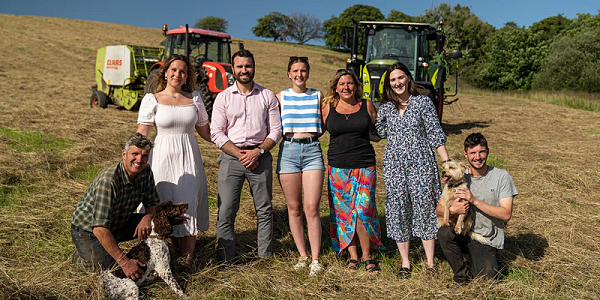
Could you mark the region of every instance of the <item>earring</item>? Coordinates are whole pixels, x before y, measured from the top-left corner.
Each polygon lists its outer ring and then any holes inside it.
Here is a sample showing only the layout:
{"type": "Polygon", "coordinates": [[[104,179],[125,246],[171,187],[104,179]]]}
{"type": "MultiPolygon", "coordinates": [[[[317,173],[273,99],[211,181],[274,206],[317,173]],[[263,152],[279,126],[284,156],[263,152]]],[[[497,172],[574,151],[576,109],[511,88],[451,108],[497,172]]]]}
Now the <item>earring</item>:
{"type": "Polygon", "coordinates": [[[164,80],[167,81],[167,76],[165,76],[164,80]]]}

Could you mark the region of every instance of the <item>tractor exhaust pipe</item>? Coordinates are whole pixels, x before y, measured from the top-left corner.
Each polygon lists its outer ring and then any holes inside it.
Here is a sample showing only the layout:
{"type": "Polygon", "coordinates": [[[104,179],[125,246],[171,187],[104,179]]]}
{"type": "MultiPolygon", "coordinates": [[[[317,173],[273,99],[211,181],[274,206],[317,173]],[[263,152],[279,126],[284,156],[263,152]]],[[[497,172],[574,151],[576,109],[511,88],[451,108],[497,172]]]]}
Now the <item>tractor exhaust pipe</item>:
{"type": "Polygon", "coordinates": [[[188,60],[189,62],[190,48],[190,43],[189,32],[189,28],[188,24],[186,24],[185,41],[185,46],[184,51],[185,56],[188,60]]]}
{"type": "Polygon", "coordinates": [[[358,23],[356,20],[352,20],[353,22],[353,32],[351,50],[351,60],[352,62],[356,61],[357,57],[357,53],[358,33],[358,23]]]}

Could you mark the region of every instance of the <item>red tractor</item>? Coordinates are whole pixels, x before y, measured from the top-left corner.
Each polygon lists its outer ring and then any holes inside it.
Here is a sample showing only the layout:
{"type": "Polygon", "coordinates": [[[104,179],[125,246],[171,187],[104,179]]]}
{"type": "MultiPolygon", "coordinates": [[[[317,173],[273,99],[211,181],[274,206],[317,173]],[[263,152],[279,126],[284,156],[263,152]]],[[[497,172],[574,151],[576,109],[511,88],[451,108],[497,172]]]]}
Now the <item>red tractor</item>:
{"type": "MultiPolygon", "coordinates": [[[[202,97],[210,118],[213,104],[216,95],[234,83],[233,71],[231,61],[231,53],[230,44],[232,43],[230,35],[226,33],[202,29],[185,27],[181,26],[177,29],[169,30],[165,23],[163,26],[163,33],[166,37],[164,43],[165,49],[164,54],[165,60],[174,54],[185,55],[195,69],[197,76],[197,88],[202,97]]],[[[150,82],[157,74],[158,68],[165,63],[161,61],[153,65],[150,70],[147,82],[150,82]]],[[[146,84],[145,93],[151,92],[146,84]]],[[[239,48],[243,50],[243,44],[239,42],[239,48]]]]}

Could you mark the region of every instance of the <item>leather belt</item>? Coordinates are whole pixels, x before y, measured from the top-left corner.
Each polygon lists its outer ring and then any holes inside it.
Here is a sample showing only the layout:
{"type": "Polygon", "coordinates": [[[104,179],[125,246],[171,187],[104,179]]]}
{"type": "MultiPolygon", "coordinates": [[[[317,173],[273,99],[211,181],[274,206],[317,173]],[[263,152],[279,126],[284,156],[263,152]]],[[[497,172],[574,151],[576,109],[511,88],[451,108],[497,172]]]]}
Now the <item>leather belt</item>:
{"type": "Polygon", "coordinates": [[[315,141],[318,141],[318,135],[315,135],[307,137],[297,138],[289,137],[284,135],[283,138],[284,141],[286,141],[294,143],[306,144],[311,143],[315,141]]]}
{"type": "Polygon", "coordinates": [[[241,150],[252,150],[257,148],[258,147],[260,146],[258,145],[252,145],[250,146],[243,146],[237,147],[241,150]]]}

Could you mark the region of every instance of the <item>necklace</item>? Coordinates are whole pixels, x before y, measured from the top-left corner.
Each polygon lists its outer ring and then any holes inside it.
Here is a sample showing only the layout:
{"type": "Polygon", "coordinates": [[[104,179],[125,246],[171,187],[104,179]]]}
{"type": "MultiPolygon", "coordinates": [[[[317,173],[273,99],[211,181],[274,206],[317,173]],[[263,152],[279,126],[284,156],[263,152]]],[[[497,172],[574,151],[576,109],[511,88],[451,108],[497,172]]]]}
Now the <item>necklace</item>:
{"type": "Polygon", "coordinates": [[[171,94],[173,98],[178,98],[176,97],[180,94],[171,94]]]}
{"type": "MultiPolygon", "coordinates": [[[[345,117],[346,120],[349,120],[349,116],[353,114],[354,113],[347,113],[349,114],[342,113],[345,117]]],[[[350,104],[346,102],[350,107],[352,107],[358,104],[359,105],[361,105],[357,102],[353,103],[355,104],[350,104]]],[[[336,106],[337,108],[337,105],[336,106]]]]}

